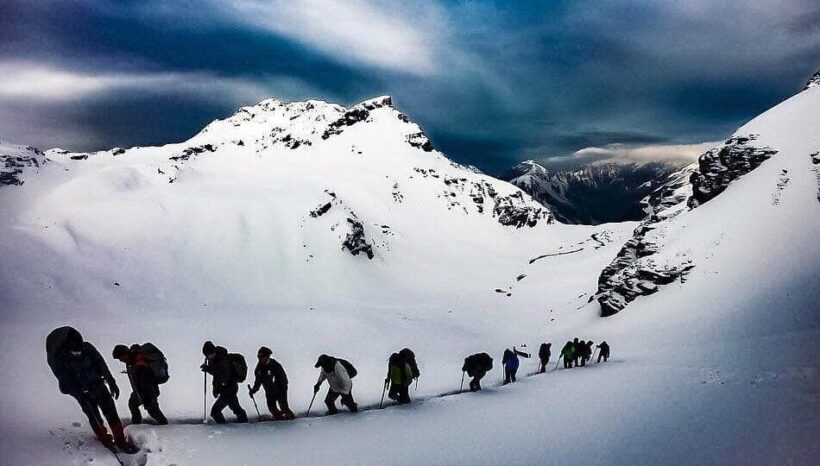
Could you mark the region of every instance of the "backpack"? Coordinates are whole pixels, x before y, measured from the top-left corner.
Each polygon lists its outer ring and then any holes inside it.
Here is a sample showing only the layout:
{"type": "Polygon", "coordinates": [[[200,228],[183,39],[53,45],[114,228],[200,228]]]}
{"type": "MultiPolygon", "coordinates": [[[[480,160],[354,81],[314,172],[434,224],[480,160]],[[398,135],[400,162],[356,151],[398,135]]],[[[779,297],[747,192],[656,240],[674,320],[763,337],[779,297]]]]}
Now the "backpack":
{"type": "Polygon", "coordinates": [[[244,382],[247,376],[248,368],[244,356],[240,354],[236,353],[229,353],[228,356],[233,371],[233,375],[236,382],[244,382]]]}
{"type": "Polygon", "coordinates": [[[358,373],[355,367],[348,361],[344,359],[338,358],[337,358],[340,363],[341,363],[348,373],[349,376],[352,380],[358,373]]]}
{"type": "Polygon", "coordinates": [[[154,344],[148,342],[139,346],[138,350],[146,359],[149,367],[153,373],[157,384],[165,384],[169,379],[168,363],[164,355],[154,344]]]}

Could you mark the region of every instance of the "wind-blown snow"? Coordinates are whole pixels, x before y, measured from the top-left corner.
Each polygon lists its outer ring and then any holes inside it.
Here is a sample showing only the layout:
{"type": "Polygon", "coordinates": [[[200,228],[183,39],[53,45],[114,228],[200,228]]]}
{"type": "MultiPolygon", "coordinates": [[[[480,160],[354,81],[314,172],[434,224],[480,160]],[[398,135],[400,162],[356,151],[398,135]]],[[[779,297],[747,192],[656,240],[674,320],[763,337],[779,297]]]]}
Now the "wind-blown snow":
{"type": "MultiPolygon", "coordinates": [[[[454,165],[437,152],[407,143],[419,130],[389,105],[367,110],[372,121],[357,121],[322,139],[327,128],[350,110],[328,104],[289,103],[300,111],[271,117],[265,103],[220,122],[183,144],[90,155],[83,161],[50,150],[48,167],[19,186],[0,187],[0,257],[2,322],[3,366],[2,449],[13,464],[112,464],[105,451],[89,440],[92,436],[73,401],[59,394],[42,356],[44,335],[56,325],[73,324],[106,355],[114,344],[151,340],[168,354],[172,375],[159,400],[172,420],[198,424],[202,409],[200,343],[207,338],[250,357],[265,343],[288,371],[292,408],[305,411],[316,375],[313,363],[320,352],[346,357],[359,368],[353,393],[362,405],[378,404],[387,357],[402,346],[414,348],[423,372],[416,398],[457,390],[463,357],[476,351],[490,351],[498,365],[504,347],[552,340],[554,353],[571,337],[606,339],[614,350],[610,363],[527,378],[512,386],[493,388],[501,373],[497,368],[485,380],[486,392],[431,399],[406,407],[281,423],[220,426],[185,425],[128,427],[128,433],[143,446],[147,465],[268,464],[600,464],[810,464],[819,453],[820,415],[819,311],[820,207],[810,154],[820,148],[820,89],[811,88],[758,117],[737,132],[754,133],[779,154],[733,183],[715,199],[666,221],[658,258],[672,260],[684,255],[696,264],[687,278],[631,303],[623,313],[601,320],[595,294],[598,274],[630,236],[634,223],[589,227],[549,224],[545,215],[532,227],[501,224],[488,187],[530,216],[537,204],[512,186],[454,165]],[[362,224],[375,258],[342,249],[353,213],[362,224]],[[474,201],[483,187],[483,209],[474,201]]],[[[533,371],[535,362],[525,359],[520,372],[533,371]]],[[[242,403],[251,414],[253,406],[243,392],[242,403]]]]}

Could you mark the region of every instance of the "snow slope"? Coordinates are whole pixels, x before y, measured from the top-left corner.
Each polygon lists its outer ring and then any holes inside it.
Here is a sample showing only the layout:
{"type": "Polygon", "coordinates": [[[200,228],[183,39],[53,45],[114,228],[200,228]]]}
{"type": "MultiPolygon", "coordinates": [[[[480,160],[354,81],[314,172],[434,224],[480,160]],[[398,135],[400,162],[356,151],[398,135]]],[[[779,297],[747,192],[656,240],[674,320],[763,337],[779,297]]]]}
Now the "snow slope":
{"type": "MultiPolygon", "coordinates": [[[[149,465],[294,464],[813,464],[820,451],[820,356],[816,342],[820,336],[820,263],[818,182],[811,155],[820,148],[820,90],[814,86],[747,123],[737,134],[751,134],[779,152],[714,198],[692,210],[673,205],[678,213],[659,223],[657,261],[690,260],[694,265],[683,284],[679,280],[632,301],[624,311],[602,320],[595,294],[598,275],[630,235],[635,223],[589,227],[539,223],[532,227],[501,226],[496,215],[453,207],[434,194],[447,184],[431,176],[399,179],[405,201],[395,205],[390,189],[364,193],[375,185],[391,189],[395,166],[411,170],[432,154],[397,141],[363,151],[372,163],[378,154],[407,152],[413,163],[390,160],[371,173],[367,164],[333,163],[338,150],[308,166],[291,151],[271,162],[234,152],[195,159],[196,166],[180,169],[175,183],[156,183],[137,195],[122,195],[119,186],[134,186],[111,161],[79,176],[48,170],[0,193],[4,222],[0,236],[3,280],[2,342],[15,350],[1,353],[3,373],[23,376],[2,378],[2,450],[13,464],[113,464],[91,438],[77,407],[59,394],[41,355],[43,336],[56,324],[74,324],[105,352],[118,342],[153,340],[169,354],[172,376],[160,400],[177,425],[128,427],[129,434],[143,446],[144,461],[149,465]],[[360,369],[353,392],[363,406],[378,403],[387,355],[404,345],[415,348],[423,373],[414,405],[333,417],[239,426],[198,426],[202,408],[199,348],[205,337],[250,356],[261,343],[270,345],[289,373],[292,407],[304,412],[316,374],[312,363],[321,351],[346,357],[360,369]],[[614,353],[609,363],[526,378],[513,386],[491,387],[501,377],[498,367],[485,380],[486,392],[435,398],[458,387],[463,356],[476,351],[490,351],[498,364],[503,347],[552,341],[556,348],[573,336],[609,341],[614,353]],[[323,189],[332,189],[367,227],[387,216],[397,234],[383,247],[374,247],[374,260],[340,249],[344,234],[328,234],[331,226],[343,227],[349,212],[335,205],[316,219],[307,214],[326,199],[323,189]],[[245,213],[247,229],[237,228],[236,212],[245,213]],[[319,251],[312,263],[302,244],[319,251]],[[326,186],[349,176],[344,186],[326,186]],[[314,229],[311,221],[332,220],[314,229]]],[[[484,179],[441,158],[432,168],[477,181],[484,179]]],[[[142,150],[161,159],[192,144],[142,150]]],[[[503,196],[515,189],[486,178],[503,196]]],[[[348,142],[362,146],[380,130],[348,142]]],[[[534,369],[534,361],[524,360],[521,373],[534,369]]]]}

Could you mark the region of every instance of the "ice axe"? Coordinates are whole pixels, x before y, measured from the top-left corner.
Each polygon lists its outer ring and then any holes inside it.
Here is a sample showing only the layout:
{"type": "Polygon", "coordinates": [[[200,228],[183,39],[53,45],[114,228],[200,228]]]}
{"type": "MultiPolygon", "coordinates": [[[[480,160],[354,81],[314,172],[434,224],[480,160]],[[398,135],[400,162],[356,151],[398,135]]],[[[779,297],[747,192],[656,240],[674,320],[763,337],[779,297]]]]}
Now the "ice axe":
{"type": "Polygon", "coordinates": [[[255,407],[258,417],[258,418],[261,422],[261,415],[259,411],[257,403],[253,394],[251,385],[249,384],[248,383],[247,387],[249,391],[249,395],[251,398],[255,407]]]}

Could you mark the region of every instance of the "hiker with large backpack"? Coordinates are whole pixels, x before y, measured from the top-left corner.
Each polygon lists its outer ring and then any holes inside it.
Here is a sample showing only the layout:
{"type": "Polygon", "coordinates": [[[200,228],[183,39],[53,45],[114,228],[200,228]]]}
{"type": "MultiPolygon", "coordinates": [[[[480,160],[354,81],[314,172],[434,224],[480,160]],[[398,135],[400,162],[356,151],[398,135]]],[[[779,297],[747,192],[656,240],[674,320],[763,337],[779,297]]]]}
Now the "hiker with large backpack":
{"type": "Polygon", "coordinates": [[[574,338],[572,343],[573,347],[573,359],[574,367],[578,367],[581,358],[582,352],[581,343],[578,337],[574,338]]]}
{"type": "Polygon", "coordinates": [[[590,340],[585,342],[582,348],[582,360],[581,365],[584,366],[587,362],[591,363],[592,354],[593,350],[592,349],[594,342],[590,340]]]}
{"type": "Polygon", "coordinates": [[[150,343],[146,343],[142,345],[135,344],[130,347],[120,344],[115,346],[112,352],[113,358],[125,364],[132,391],[128,402],[132,424],[141,424],[142,416],[139,406],[144,406],[149,415],[161,426],[169,423],[159,407],[158,398],[160,394],[159,385],[168,381],[168,367],[164,356],[160,350],[150,343]]]}
{"type": "Polygon", "coordinates": [[[477,353],[465,358],[462,371],[467,373],[472,379],[469,384],[470,391],[480,391],[481,389],[480,380],[493,368],[493,359],[488,353],[477,353]]]}
{"type": "Polygon", "coordinates": [[[539,369],[539,373],[545,373],[547,365],[551,356],[551,343],[542,343],[539,348],[539,353],[538,353],[540,365],[539,369]]]}
{"type": "Polygon", "coordinates": [[[400,353],[394,353],[389,357],[387,375],[385,379],[385,385],[390,384],[390,389],[388,393],[388,397],[400,404],[405,404],[410,403],[409,391],[409,387],[414,378],[414,373],[410,364],[406,357],[400,353]]]}
{"type": "Polygon", "coordinates": [[[601,341],[603,342],[596,347],[600,349],[600,352],[597,359],[597,362],[600,363],[602,358],[606,363],[610,355],[610,348],[606,341],[601,341]]]}
{"type": "Polygon", "coordinates": [[[338,410],[335,403],[336,399],[341,397],[341,403],[345,406],[352,412],[358,412],[358,406],[355,402],[352,395],[352,380],[357,374],[355,367],[346,360],[322,354],[319,357],[314,367],[320,368],[320,372],[318,380],[314,387],[314,394],[318,393],[322,383],[326,380],[328,381],[329,389],[324,401],[328,409],[328,414],[337,414],[338,410]]]}
{"type": "Polygon", "coordinates": [[[567,341],[561,351],[561,356],[564,362],[564,369],[572,368],[573,361],[575,360],[575,346],[572,341],[567,341]]]}
{"type": "Polygon", "coordinates": [[[199,367],[204,372],[213,376],[213,395],[216,399],[209,413],[216,423],[223,425],[226,421],[222,411],[228,406],[235,415],[237,422],[242,423],[248,422],[247,414],[240,404],[238,398],[238,384],[247,378],[247,367],[243,355],[235,353],[229,353],[224,347],[215,345],[210,341],[206,341],[203,346],[202,351],[207,361],[199,367]]]}
{"type": "Polygon", "coordinates": [[[418,384],[418,379],[420,376],[420,372],[416,361],[416,357],[413,351],[408,348],[404,348],[397,353],[409,364],[412,372],[413,378],[418,384]]]}
{"type": "Polygon", "coordinates": [[[520,364],[518,357],[519,356],[530,358],[530,354],[519,351],[513,346],[513,350],[505,349],[502,359],[502,365],[504,368],[505,379],[504,380],[503,385],[516,382],[516,374],[520,364]]]}
{"type": "Polygon", "coordinates": [[[261,346],[257,352],[258,363],[254,371],[255,379],[253,386],[249,388],[249,393],[252,398],[259,391],[260,387],[264,386],[267,406],[274,420],[291,420],[295,418],[294,413],[290,410],[287,399],[288,381],[287,376],[283,368],[279,362],[272,358],[272,351],[269,347],[261,346]]]}
{"type": "Polygon", "coordinates": [[[59,392],[72,396],[79,404],[96,436],[105,447],[113,451],[117,448],[126,453],[135,453],[139,449],[126,439],[123,426],[113,401],[119,397],[119,388],[102,356],[92,344],[84,341],[80,333],[72,327],[61,327],[54,330],[47,336],[46,343],[47,361],[59,384],[59,392]],[[114,437],[108,434],[103,421],[103,415],[107,421],[114,437]]]}

